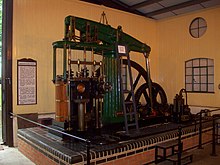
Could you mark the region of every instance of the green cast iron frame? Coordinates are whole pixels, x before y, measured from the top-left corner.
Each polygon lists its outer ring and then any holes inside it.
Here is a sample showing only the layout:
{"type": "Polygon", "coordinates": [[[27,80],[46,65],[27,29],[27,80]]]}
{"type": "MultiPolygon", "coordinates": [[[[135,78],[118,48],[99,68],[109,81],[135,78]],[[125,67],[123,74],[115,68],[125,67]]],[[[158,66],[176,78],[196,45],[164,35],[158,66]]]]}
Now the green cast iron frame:
{"type": "Polygon", "coordinates": [[[151,48],[147,45],[127,34],[122,31],[122,27],[120,26],[116,29],[110,26],[90,20],[82,18],[71,16],[66,16],[65,21],[64,39],[61,41],[57,41],[53,43],[53,82],[55,82],[57,74],[56,72],[57,64],[56,66],[57,48],[63,49],[63,73],[62,77],[64,82],[68,82],[67,77],[67,53],[68,49],[79,50],[94,51],[94,54],[103,55],[105,68],[106,82],[111,82],[112,86],[112,91],[105,94],[104,99],[104,106],[103,113],[102,117],[103,123],[114,123],[120,122],[124,119],[116,115],[117,112],[122,111],[121,99],[120,94],[120,86],[118,82],[118,73],[116,53],[116,46],[121,44],[127,46],[129,52],[138,52],[143,54],[146,60],[146,68],[148,76],[149,92],[151,95],[151,84],[149,62],[148,58],[151,48]],[[75,30],[78,30],[80,33],[80,37],[76,36],[75,30]],[[88,32],[90,37],[88,40],[88,32]]]}

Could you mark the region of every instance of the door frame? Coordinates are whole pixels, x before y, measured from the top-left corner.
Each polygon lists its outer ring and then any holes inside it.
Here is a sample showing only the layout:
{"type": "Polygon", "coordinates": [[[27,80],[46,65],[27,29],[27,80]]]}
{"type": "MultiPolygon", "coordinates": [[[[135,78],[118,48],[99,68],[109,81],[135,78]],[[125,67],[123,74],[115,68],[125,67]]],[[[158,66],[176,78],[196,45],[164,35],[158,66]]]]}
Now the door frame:
{"type": "Polygon", "coordinates": [[[3,0],[3,10],[2,17],[3,15],[2,24],[2,118],[3,138],[3,143],[9,146],[13,146],[13,120],[11,117],[11,112],[13,112],[12,91],[12,54],[13,24],[13,0],[3,0]]]}

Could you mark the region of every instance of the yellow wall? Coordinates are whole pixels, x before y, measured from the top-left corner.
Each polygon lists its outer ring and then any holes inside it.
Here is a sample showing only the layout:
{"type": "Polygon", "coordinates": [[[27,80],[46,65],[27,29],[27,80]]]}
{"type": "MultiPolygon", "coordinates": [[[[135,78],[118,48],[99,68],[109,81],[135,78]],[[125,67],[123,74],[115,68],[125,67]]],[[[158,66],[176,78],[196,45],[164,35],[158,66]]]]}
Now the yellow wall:
{"type": "MultiPolygon", "coordinates": [[[[55,111],[54,101],[54,86],[52,82],[52,42],[63,39],[64,23],[64,19],[67,15],[71,15],[93,20],[99,22],[103,10],[107,15],[108,21],[111,26],[115,28],[119,25],[123,26],[123,31],[143,42],[151,46],[152,50],[150,55],[151,69],[151,74],[152,80],[161,84],[167,94],[168,99],[171,104],[175,95],[180,89],[184,87],[184,78],[185,74],[184,67],[185,61],[192,58],[204,57],[213,58],[215,63],[215,94],[189,94],[189,105],[220,106],[220,92],[217,87],[220,82],[220,56],[219,58],[220,50],[219,42],[220,34],[219,28],[220,26],[220,8],[211,9],[159,21],[152,20],[139,16],[101,6],[94,5],[74,0],[14,0],[13,27],[13,109],[15,113],[29,113],[33,112],[46,113],[55,111]],[[38,65],[37,72],[37,101],[37,105],[29,105],[25,106],[17,105],[17,60],[23,58],[32,58],[36,60],[38,65]],[[189,26],[191,22],[196,17],[202,17],[206,19],[208,26],[207,32],[201,38],[197,39],[192,38],[189,33],[189,26]]],[[[144,59],[141,55],[133,55],[132,59],[145,66],[144,59]]]]}
{"type": "MultiPolygon", "coordinates": [[[[123,31],[143,42],[151,46],[152,52],[150,56],[152,61],[155,61],[151,65],[152,77],[156,79],[158,74],[157,65],[158,58],[156,37],[156,22],[146,18],[107,8],[103,6],[92,5],[74,0],[14,0],[13,27],[13,109],[14,113],[32,113],[36,112],[43,113],[54,112],[55,108],[54,104],[55,100],[54,86],[52,82],[52,42],[59,40],[62,40],[64,29],[64,19],[67,15],[71,15],[93,20],[99,22],[103,10],[107,15],[108,21],[111,26],[115,28],[119,25],[123,26],[123,31]],[[37,105],[25,105],[27,106],[17,105],[17,60],[23,58],[32,58],[37,60],[37,105]]],[[[142,55],[138,56],[132,56],[132,59],[137,60],[139,63],[144,64],[142,55]]]]}
{"type": "Polygon", "coordinates": [[[158,68],[159,69],[158,82],[162,85],[166,92],[171,103],[175,95],[180,89],[185,87],[185,71],[184,69],[185,65],[185,61],[192,58],[196,58],[205,57],[214,59],[215,70],[214,71],[215,76],[214,79],[214,89],[215,93],[213,94],[189,93],[188,101],[190,105],[194,105],[211,106],[220,107],[220,91],[218,88],[218,84],[220,84],[220,45],[219,47],[220,31],[219,29],[220,25],[220,7],[206,10],[164,20],[157,22],[157,35],[159,59],[158,68]],[[201,38],[197,39],[190,36],[189,31],[189,26],[192,20],[197,17],[203,17],[207,22],[208,27],[206,32],[201,38]]]}

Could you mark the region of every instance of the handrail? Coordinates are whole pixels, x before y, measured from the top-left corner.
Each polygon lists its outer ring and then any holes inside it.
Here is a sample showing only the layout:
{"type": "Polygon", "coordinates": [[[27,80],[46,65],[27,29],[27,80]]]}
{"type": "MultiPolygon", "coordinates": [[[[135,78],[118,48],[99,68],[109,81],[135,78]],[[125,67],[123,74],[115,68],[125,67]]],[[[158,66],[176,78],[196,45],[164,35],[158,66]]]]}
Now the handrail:
{"type": "MultiPolygon", "coordinates": [[[[72,135],[62,131],[58,130],[55,129],[44,125],[39,123],[26,118],[21,116],[14,113],[11,113],[11,115],[22,119],[37,125],[50,130],[60,133],[67,136],[71,137],[75,139],[77,139],[86,143],[87,151],[87,164],[89,165],[90,163],[90,151],[91,141],[89,139],[85,139],[77,136],[72,135]]],[[[219,119],[220,119],[220,117],[214,117],[211,119],[203,121],[200,119],[202,119],[201,117],[203,113],[207,113],[208,112],[212,113],[213,112],[220,111],[220,108],[217,109],[212,110],[206,109],[202,109],[199,113],[195,114],[197,115],[195,116],[200,115],[200,116],[199,120],[195,120],[195,123],[185,125],[181,125],[181,133],[183,129],[188,127],[193,126],[197,124],[199,124],[199,136],[202,136],[202,124],[207,123],[214,120],[219,119]]],[[[202,141],[200,137],[199,140],[199,148],[202,148],[202,141]]],[[[178,128],[173,128],[165,131],[173,131],[177,130],[179,132],[178,128]]],[[[152,135],[157,134],[159,133],[153,133],[148,136],[152,135]]],[[[214,151],[213,152],[214,154],[214,151]]]]}
{"type": "Polygon", "coordinates": [[[182,126],[178,127],[178,154],[177,152],[178,160],[178,165],[181,165],[181,158],[183,149],[183,145],[181,140],[182,132],[182,127],[180,127],[182,126]]]}
{"type": "MultiPolygon", "coordinates": [[[[216,151],[216,136],[220,136],[217,134],[216,133],[216,120],[219,119],[220,119],[219,115],[217,118],[215,115],[213,115],[211,120],[203,121],[202,120],[202,113],[212,112],[219,111],[220,109],[212,110],[213,111],[206,109],[205,110],[201,110],[198,114],[200,115],[199,124],[199,142],[198,147],[199,149],[203,149],[202,146],[202,123],[204,123],[208,121],[212,121],[212,153],[209,155],[213,156],[217,156],[216,151]]],[[[177,154],[178,158],[178,165],[181,165],[181,158],[183,150],[182,150],[183,148],[181,140],[182,139],[181,135],[182,137],[182,129],[183,127],[181,126],[179,127],[178,128],[178,150],[177,154]]]]}
{"type": "MultiPolygon", "coordinates": [[[[203,149],[202,146],[202,123],[205,123],[204,121],[202,122],[202,114],[205,113],[203,114],[208,113],[210,113],[218,111],[220,111],[220,108],[215,109],[211,110],[206,108],[207,109],[202,109],[201,111],[196,114],[195,115],[195,116],[199,116],[199,143],[198,147],[199,149],[203,149]]],[[[197,122],[195,119],[195,129],[196,127],[197,122]]],[[[216,119],[213,118],[212,120],[214,121],[216,119]]]]}
{"type": "Polygon", "coordinates": [[[203,109],[199,112],[195,114],[196,116],[200,114],[201,113],[211,112],[210,113],[217,111],[220,111],[220,108],[215,109],[211,110],[206,108],[204,109],[203,109]]]}
{"type": "Polygon", "coordinates": [[[90,165],[90,151],[91,141],[89,139],[85,139],[77,136],[72,135],[62,131],[58,130],[55,129],[39,123],[26,118],[14,113],[10,112],[11,116],[12,115],[11,117],[17,117],[23,120],[25,120],[29,122],[37,125],[42,127],[62,134],[70,137],[81,141],[86,143],[87,155],[87,165],[90,165]]]}

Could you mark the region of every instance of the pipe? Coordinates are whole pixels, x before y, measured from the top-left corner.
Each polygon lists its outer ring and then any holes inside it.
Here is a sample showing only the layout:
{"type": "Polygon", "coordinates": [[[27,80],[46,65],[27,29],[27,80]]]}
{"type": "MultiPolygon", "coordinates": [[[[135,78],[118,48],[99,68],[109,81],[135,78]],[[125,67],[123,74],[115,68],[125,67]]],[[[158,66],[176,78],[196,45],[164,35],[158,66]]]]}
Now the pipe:
{"type": "Polygon", "coordinates": [[[100,128],[99,127],[99,99],[95,99],[94,103],[95,101],[95,117],[96,125],[96,129],[100,128]]]}
{"type": "Polygon", "coordinates": [[[63,77],[66,82],[67,76],[66,72],[67,68],[67,46],[68,45],[64,44],[63,53],[63,76],[65,77],[63,77]]]}
{"type": "Polygon", "coordinates": [[[183,149],[183,145],[181,140],[182,132],[182,128],[180,125],[178,128],[178,154],[177,152],[178,156],[178,165],[181,165],[181,158],[183,149]]]}
{"type": "Polygon", "coordinates": [[[56,79],[56,49],[57,48],[53,47],[53,83],[55,83],[56,79]]]}
{"type": "Polygon", "coordinates": [[[213,124],[212,137],[212,151],[211,156],[217,156],[216,151],[216,131],[215,133],[216,129],[215,117],[213,117],[213,124]]]}
{"type": "Polygon", "coordinates": [[[78,130],[81,131],[85,131],[85,120],[86,106],[86,102],[82,102],[78,103],[78,130]]]}
{"type": "Polygon", "coordinates": [[[146,68],[148,76],[148,80],[149,90],[150,103],[151,113],[153,109],[152,91],[152,84],[150,76],[150,68],[149,57],[148,59],[149,55],[146,53],[144,53],[144,55],[146,62],[146,68]]]}
{"type": "Polygon", "coordinates": [[[186,89],[182,88],[179,93],[179,94],[181,97],[183,92],[184,92],[186,97],[186,106],[188,106],[187,96],[187,92],[186,89]]]}
{"type": "Polygon", "coordinates": [[[202,115],[203,111],[200,111],[200,112],[199,116],[200,114],[199,119],[199,142],[198,149],[203,149],[202,144],[202,115]]]}

